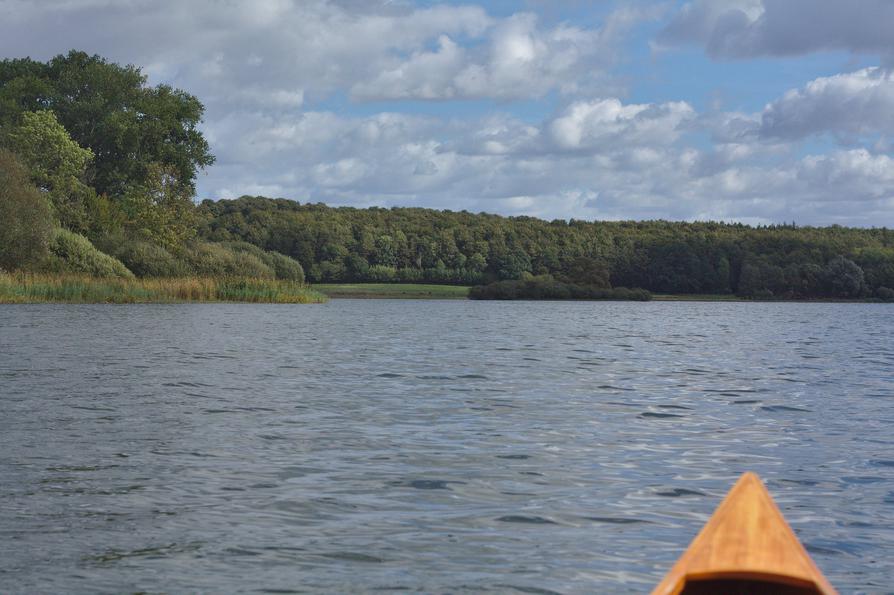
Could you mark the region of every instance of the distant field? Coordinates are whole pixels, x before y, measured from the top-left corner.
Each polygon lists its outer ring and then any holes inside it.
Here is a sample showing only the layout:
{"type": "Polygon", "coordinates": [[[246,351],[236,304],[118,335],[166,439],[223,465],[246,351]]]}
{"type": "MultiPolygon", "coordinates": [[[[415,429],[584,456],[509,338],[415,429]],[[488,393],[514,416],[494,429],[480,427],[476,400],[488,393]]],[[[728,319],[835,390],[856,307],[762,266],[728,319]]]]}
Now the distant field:
{"type": "Polygon", "coordinates": [[[425,284],[362,284],[321,284],[313,285],[312,289],[332,298],[424,299],[464,299],[468,297],[468,286],[435,285],[425,284]]]}

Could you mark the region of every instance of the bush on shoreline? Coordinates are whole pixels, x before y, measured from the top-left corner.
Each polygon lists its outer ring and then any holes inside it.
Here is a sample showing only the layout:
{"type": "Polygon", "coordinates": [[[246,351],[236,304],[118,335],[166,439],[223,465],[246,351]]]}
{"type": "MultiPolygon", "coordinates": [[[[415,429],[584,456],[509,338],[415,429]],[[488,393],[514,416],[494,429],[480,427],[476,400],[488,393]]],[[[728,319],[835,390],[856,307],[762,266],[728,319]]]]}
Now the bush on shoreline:
{"type": "Polygon", "coordinates": [[[236,241],[234,242],[223,242],[219,244],[234,253],[243,253],[252,255],[262,262],[274,272],[276,279],[292,281],[302,283],[306,280],[303,268],[299,262],[278,252],[272,251],[266,251],[254,245],[247,242],[236,241]]]}
{"type": "Polygon", "coordinates": [[[158,245],[145,241],[128,241],[120,244],[113,254],[138,277],[142,278],[151,277],[180,277],[187,276],[189,271],[185,263],[173,256],[169,251],[158,245]]]}
{"type": "Polygon", "coordinates": [[[273,280],[275,276],[275,272],[257,257],[247,252],[233,252],[221,244],[205,243],[198,243],[184,251],[184,260],[194,274],[201,277],[224,277],[231,276],[273,280]]]}
{"type": "Polygon", "coordinates": [[[62,273],[79,273],[97,277],[115,277],[128,279],[134,277],[133,273],[122,263],[117,259],[99,250],[85,237],[63,229],[57,229],[50,245],[50,255],[44,267],[47,272],[62,273]]]}

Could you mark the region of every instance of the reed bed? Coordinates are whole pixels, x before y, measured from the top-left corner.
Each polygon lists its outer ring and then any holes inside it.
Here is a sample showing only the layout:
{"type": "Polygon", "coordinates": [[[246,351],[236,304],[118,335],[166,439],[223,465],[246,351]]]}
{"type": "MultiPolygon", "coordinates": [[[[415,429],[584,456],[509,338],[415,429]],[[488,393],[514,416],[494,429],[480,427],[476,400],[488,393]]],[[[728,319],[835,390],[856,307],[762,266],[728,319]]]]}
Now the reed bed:
{"type": "Polygon", "coordinates": [[[326,296],[300,283],[288,281],[244,278],[206,278],[200,277],[129,279],[115,278],[100,278],[82,275],[63,274],[57,275],[0,272],[0,303],[151,303],[206,302],[285,303],[321,303],[327,300],[326,296]]]}

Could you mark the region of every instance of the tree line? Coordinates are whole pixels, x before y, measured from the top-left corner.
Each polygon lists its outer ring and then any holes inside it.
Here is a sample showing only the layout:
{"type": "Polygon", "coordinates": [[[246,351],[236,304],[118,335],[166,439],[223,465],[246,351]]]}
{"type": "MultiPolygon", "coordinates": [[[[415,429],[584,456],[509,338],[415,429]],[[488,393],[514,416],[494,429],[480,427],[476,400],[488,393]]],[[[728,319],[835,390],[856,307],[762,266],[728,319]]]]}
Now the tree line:
{"type": "Polygon", "coordinates": [[[713,222],[623,221],[547,221],[529,217],[515,217],[413,208],[335,208],[320,204],[300,204],[292,200],[245,196],[236,200],[203,201],[198,210],[200,236],[217,241],[242,241],[291,256],[301,263],[309,280],[316,282],[425,282],[476,285],[499,281],[540,279],[595,288],[626,287],[664,294],[736,294],[749,297],[816,298],[894,298],[894,231],[885,228],[807,227],[792,225],[755,226],[713,222]]]}

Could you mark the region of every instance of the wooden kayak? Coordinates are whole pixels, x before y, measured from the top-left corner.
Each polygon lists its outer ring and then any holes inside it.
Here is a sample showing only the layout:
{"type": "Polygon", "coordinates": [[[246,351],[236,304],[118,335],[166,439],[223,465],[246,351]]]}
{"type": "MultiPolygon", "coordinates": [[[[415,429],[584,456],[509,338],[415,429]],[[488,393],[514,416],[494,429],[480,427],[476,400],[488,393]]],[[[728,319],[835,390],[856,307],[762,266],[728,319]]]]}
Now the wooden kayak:
{"type": "Polygon", "coordinates": [[[654,591],[652,595],[689,595],[706,593],[808,595],[828,595],[837,593],[812,560],[787,523],[758,476],[750,472],[743,474],[684,553],[654,591]]]}

